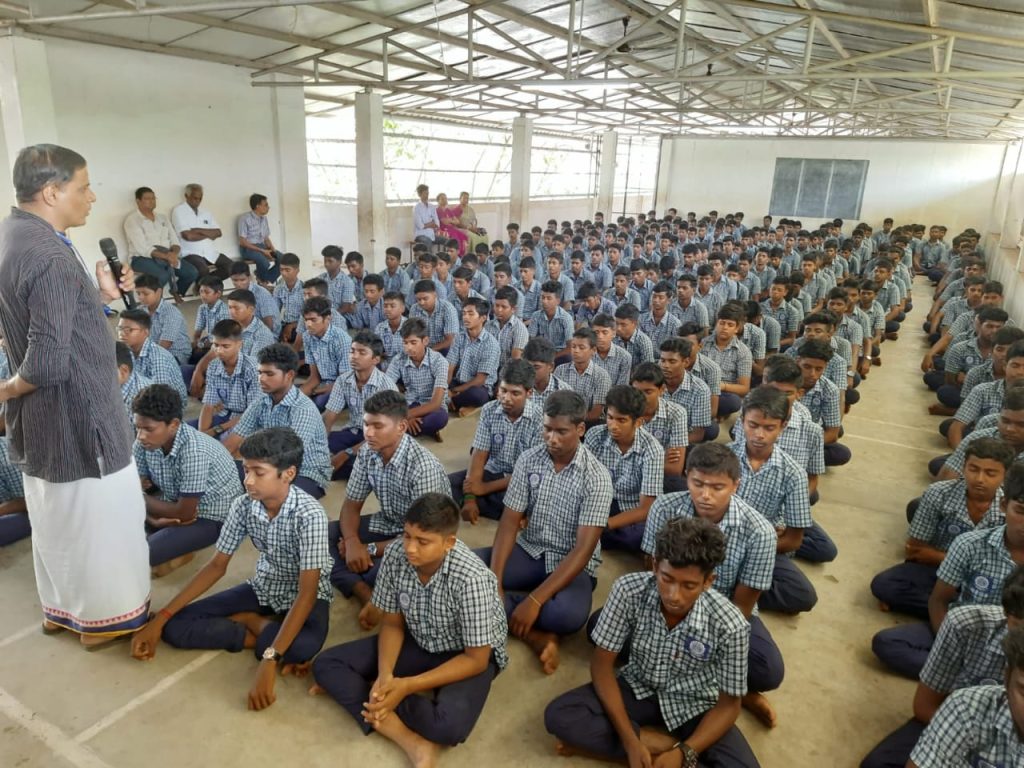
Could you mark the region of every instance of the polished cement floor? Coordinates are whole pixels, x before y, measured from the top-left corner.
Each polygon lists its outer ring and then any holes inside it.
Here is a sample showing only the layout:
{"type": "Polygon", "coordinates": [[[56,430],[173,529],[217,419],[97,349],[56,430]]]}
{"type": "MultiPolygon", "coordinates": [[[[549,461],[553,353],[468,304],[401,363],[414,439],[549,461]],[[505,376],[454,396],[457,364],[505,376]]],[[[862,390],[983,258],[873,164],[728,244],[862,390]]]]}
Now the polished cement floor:
{"type": "MultiPolygon", "coordinates": [[[[308,683],[289,678],[278,680],[276,705],[258,714],[246,711],[246,695],[257,665],[250,653],[186,652],[162,646],[151,664],[131,660],[126,643],[86,654],[73,636],[44,637],[39,631],[40,616],[33,575],[29,540],[0,551],[0,764],[4,768],[179,768],[183,766],[400,766],[405,763],[398,749],[378,736],[364,737],[349,717],[327,698],[307,696],[308,683]]],[[[910,716],[913,684],[883,671],[870,652],[872,634],[901,620],[879,611],[867,587],[873,574],[901,559],[906,526],[903,506],[929,482],[925,462],[944,448],[917,368],[924,347],[919,326],[931,292],[919,281],[915,291],[918,306],[897,342],[885,343],[884,367],[874,368],[862,386],[863,400],[845,420],[845,441],[853,450],[853,461],[822,478],[815,517],[835,539],[841,552],[835,562],[820,566],[803,565],[820,596],[814,612],[797,617],[764,616],[787,661],[784,685],[770,696],[778,714],[778,726],[769,732],[744,712],[739,723],[764,768],[851,768],[883,736],[910,716]]],[[[542,721],[543,706],[559,693],[587,681],[589,648],[581,634],[564,643],[560,670],[546,677],[524,644],[510,640],[511,665],[496,681],[484,711],[468,742],[444,753],[443,766],[590,766],[598,763],[557,757],[542,721]]],[[[442,444],[428,443],[450,470],[465,467],[475,419],[453,420],[442,444]]],[[[339,597],[332,607],[328,646],[363,636],[356,623],[357,607],[339,597]]],[[[632,558],[610,553],[601,569],[593,606],[601,605],[614,578],[638,566],[632,558]]],[[[192,564],[153,584],[153,606],[163,606],[206,559],[202,554],[192,564]]],[[[256,558],[248,544],[233,560],[224,587],[246,579],[256,558]]],[[[472,547],[491,543],[496,525],[488,520],[460,532],[472,547]]],[[[345,492],[340,484],[324,500],[329,516],[337,516],[345,492]]]]}

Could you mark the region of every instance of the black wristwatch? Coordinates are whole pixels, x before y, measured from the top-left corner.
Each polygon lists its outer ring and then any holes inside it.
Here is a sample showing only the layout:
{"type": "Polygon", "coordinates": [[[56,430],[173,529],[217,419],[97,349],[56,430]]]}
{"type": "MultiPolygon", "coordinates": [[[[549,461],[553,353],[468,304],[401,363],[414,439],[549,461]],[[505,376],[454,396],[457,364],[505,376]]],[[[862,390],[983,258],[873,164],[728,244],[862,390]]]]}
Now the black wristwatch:
{"type": "Polygon", "coordinates": [[[698,754],[694,749],[684,742],[679,742],[678,747],[683,756],[682,768],[697,768],[698,764],[698,754]]]}

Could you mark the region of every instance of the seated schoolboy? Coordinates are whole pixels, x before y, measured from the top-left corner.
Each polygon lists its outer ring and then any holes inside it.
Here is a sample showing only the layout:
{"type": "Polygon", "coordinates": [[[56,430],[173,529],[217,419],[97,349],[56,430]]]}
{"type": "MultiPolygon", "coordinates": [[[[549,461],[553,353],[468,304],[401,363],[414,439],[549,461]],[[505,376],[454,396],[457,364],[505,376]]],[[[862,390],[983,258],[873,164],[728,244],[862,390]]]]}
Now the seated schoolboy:
{"type": "Polygon", "coordinates": [[[750,630],[740,610],[713,587],[715,569],[720,567],[727,554],[726,537],[709,522],[695,519],[673,520],[656,534],[652,572],[626,574],[615,581],[592,635],[596,646],[591,659],[591,682],[557,697],[545,709],[545,726],[558,740],[559,754],[577,754],[637,766],[680,766],[692,768],[698,765],[758,766],[758,762],[735,724],[746,691],[750,630]],[[617,670],[617,662],[626,657],[625,663],[617,670]]]}
{"type": "Polygon", "coordinates": [[[664,492],[669,493],[683,490],[685,483],[683,473],[687,448],[689,444],[688,417],[685,408],[666,398],[665,375],[656,363],[644,363],[634,369],[630,378],[630,385],[645,397],[645,406],[639,425],[656,439],[664,451],[664,492]]]}
{"type": "Polygon", "coordinates": [[[383,352],[383,344],[371,331],[360,330],[352,339],[349,357],[349,370],[341,375],[335,384],[324,409],[323,420],[327,434],[334,479],[347,479],[351,473],[355,455],[364,439],[362,409],[365,400],[378,392],[385,390],[398,391],[394,381],[378,368],[383,352]],[[348,413],[348,422],[342,429],[332,431],[338,416],[345,409],[348,413]]]}
{"type": "Polygon", "coordinates": [[[499,348],[499,376],[510,361],[522,359],[524,349],[529,340],[529,331],[517,315],[517,309],[520,298],[518,291],[510,286],[503,286],[494,291],[492,306],[494,318],[485,323],[485,329],[497,339],[499,348]]]}
{"type": "Polygon", "coordinates": [[[251,292],[255,301],[254,316],[266,326],[275,341],[280,331],[280,312],[277,302],[269,291],[252,278],[251,268],[247,262],[236,262],[231,266],[230,279],[235,291],[243,290],[251,292]]]}
{"type": "Polygon", "coordinates": [[[803,375],[803,394],[800,401],[810,413],[812,420],[822,427],[824,440],[824,458],[826,466],[842,466],[849,462],[852,455],[848,447],[838,442],[841,430],[842,408],[842,394],[836,385],[824,375],[827,368],[835,353],[827,342],[817,339],[808,339],[801,344],[796,355],[796,361],[803,375]]]}
{"type": "Polygon", "coordinates": [[[927,623],[913,623],[882,630],[872,639],[872,650],[882,663],[899,674],[913,679],[918,676],[949,609],[959,605],[998,604],[1004,580],[1016,566],[1024,563],[1024,464],[1015,464],[1007,471],[1002,490],[1001,505],[1006,523],[989,528],[978,529],[961,534],[954,539],[938,568],[936,581],[928,602],[929,619],[927,623]]]}
{"type": "Polygon", "coordinates": [[[631,355],[625,348],[615,343],[616,335],[616,321],[613,315],[602,313],[595,316],[590,323],[590,327],[596,338],[594,362],[608,373],[611,384],[616,385],[627,384],[633,364],[631,355]]]}
{"type": "Polygon", "coordinates": [[[598,288],[591,281],[584,281],[577,291],[578,304],[575,309],[574,316],[576,327],[591,326],[592,320],[599,314],[613,314],[616,306],[608,299],[604,297],[598,288]]]}
{"type": "Polygon", "coordinates": [[[636,307],[638,314],[641,309],[642,300],[638,291],[631,287],[630,282],[631,274],[628,267],[621,266],[613,269],[613,286],[604,291],[604,296],[618,308],[628,303],[636,307]]]}
{"type": "Polygon", "coordinates": [[[188,396],[179,366],[170,352],[162,346],[158,346],[150,339],[151,317],[144,308],[122,310],[117,321],[117,331],[118,339],[129,347],[133,355],[133,371],[155,383],[166,384],[174,388],[184,403],[188,396]]]}
{"type": "Polygon", "coordinates": [[[362,297],[351,316],[350,327],[358,329],[365,329],[373,331],[379,323],[384,320],[383,306],[384,278],[377,274],[370,273],[365,275],[362,281],[362,297]]]}
{"type": "Polygon", "coordinates": [[[535,374],[535,381],[533,389],[529,397],[543,412],[544,405],[549,395],[556,391],[569,389],[569,385],[561,379],[554,375],[555,349],[547,339],[541,336],[530,339],[524,350],[524,359],[533,367],[535,374]]]}
{"type": "Polygon", "coordinates": [[[927,488],[914,512],[905,546],[906,561],[883,571],[872,580],[871,591],[885,610],[892,610],[922,619],[929,618],[929,598],[934,589],[938,570],[954,540],[964,533],[994,527],[1005,522],[1001,501],[1001,490],[1007,472],[1014,462],[1016,453],[1010,445],[1001,440],[989,437],[972,441],[964,451],[963,478],[934,482],[927,488]]]}
{"type": "Polygon", "coordinates": [[[146,523],[150,552],[150,564],[156,576],[162,576],[192,560],[194,552],[216,542],[231,505],[243,492],[231,454],[220,442],[183,422],[183,404],[175,391],[167,385],[154,384],[140,392],[133,401],[134,422],[136,439],[133,451],[135,463],[145,491],[146,523]]]}
{"type": "Polygon", "coordinates": [[[123,401],[125,405],[127,418],[133,424],[132,402],[138,393],[154,382],[136,370],[134,364],[134,358],[130,347],[124,341],[116,341],[115,346],[115,353],[118,370],[118,380],[123,401]]]}
{"type": "Polygon", "coordinates": [[[490,400],[497,379],[501,355],[500,347],[496,338],[484,328],[490,309],[489,303],[481,298],[468,297],[463,301],[462,314],[462,329],[455,338],[447,355],[449,363],[448,376],[451,409],[461,414],[471,409],[480,407],[490,400]]]}
{"type": "Polygon", "coordinates": [[[706,441],[714,441],[719,433],[719,428],[712,415],[712,393],[705,381],[689,371],[696,358],[698,346],[691,339],[675,338],[663,341],[660,347],[658,364],[665,378],[665,399],[680,406],[686,411],[688,427],[688,440],[691,445],[706,441]]]}
{"type": "Polygon", "coordinates": [[[1006,658],[1003,646],[1009,631],[1024,625],[1024,568],[1018,566],[1005,581],[1002,591],[1002,605],[968,605],[951,609],[941,627],[920,676],[913,700],[913,717],[877,745],[861,764],[861,768],[904,768],[917,741],[942,704],[953,692],[973,686],[994,684],[1004,676],[1006,665],[1006,658]]]}
{"type": "Polygon", "coordinates": [[[225,319],[216,324],[211,332],[212,341],[211,350],[214,357],[207,370],[203,404],[198,421],[189,424],[201,432],[218,437],[229,431],[236,425],[242,414],[261,394],[259,383],[259,370],[256,360],[242,353],[241,327],[235,320],[225,319]]]}
{"type": "MultiPolygon", "coordinates": [[[[230,317],[242,326],[243,352],[251,357],[256,357],[261,350],[276,342],[277,338],[257,316],[258,305],[255,295],[252,291],[237,289],[227,296],[230,317]]],[[[204,372],[202,361],[196,369],[196,375],[204,372]]],[[[193,388],[196,380],[193,379],[193,388]]]]}
{"type": "Polygon", "coordinates": [[[399,292],[390,291],[384,294],[382,301],[384,319],[372,329],[381,340],[384,346],[384,355],[382,361],[382,366],[385,370],[388,364],[403,351],[400,329],[404,321],[405,303],[404,295],[399,292]]]}
{"type": "Polygon", "coordinates": [[[330,580],[346,597],[356,596],[363,606],[359,616],[360,624],[366,629],[372,628],[380,620],[380,611],[369,602],[382,556],[389,543],[402,535],[406,512],[414,500],[427,493],[450,494],[451,486],[443,467],[437,458],[407,434],[409,410],[404,398],[394,390],[383,390],[365,400],[362,413],[365,442],[354,461],[338,523],[330,524],[330,552],[333,562],[330,580]],[[380,512],[361,516],[362,507],[371,490],[380,504],[380,512]]]}
{"type": "Polygon", "coordinates": [[[771,588],[764,592],[758,602],[761,609],[786,613],[809,612],[817,602],[816,590],[791,558],[803,546],[805,535],[814,525],[810,512],[807,473],[776,444],[789,418],[791,408],[786,394],[772,387],[762,386],[748,394],[744,401],[739,420],[744,439],[730,445],[740,462],[741,480],[738,493],[741,498],[765,517],[777,531],[776,556],[771,588]]]}
{"type": "Polygon", "coordinates": [[[300,334],[306,362],[309,368],[309,376],[299,389],[313,400],[319,410],[323,410],[331,396],[336,381],[350,370],[351,338],[346,330],[340,329],[331,322],[332,309],[327,298],[321,296],[307,299],[301,309],[302,314],[303,330],[300,334]]]}
{"type": "Polygon", "coordinates": [[[701,337],[707,334],[710,325],[707,308],[703,303],[695,298],[696,284],[696,277],[691,274],[681,274],[676,281],[676,298],[669,307],[669,312],[679,320],[681,325],[692,323],[696,324],[700,330],[701,337]]]}
{"type": "Polygon", "coordinates": [[[768,292],[769,297],[761,302],[762,312],[765,317],[771,317],[779,324],[781,333],[780,350],[784,350],[795,341],[801,320],[800,314],[786,301],[786,297],[789,285],[789,278],[780,276],[773,279],[768,292]]]}
{"type": "Polygon", "coordinates": [[[192,344],[187,325],[180,311],[174,304],[163,300],[163,289],[158,278],[144,273],[137,276],[135,282],[135,292],[141,308],[148,312],[151,318],[151,327],[150,334],[154,343],[169,351],[180,366],[188,364],[192,351],[192,344]]]}
{"type": "MultiPolygon", "coordinates": [[[[519,290],[523,297],[522,319],[527,326],[531,324],[534,313],[540,309],[540,301],[541,295],[540,290],[541,282],[535,279],[536,269],[536,263],[531,255],[518,261],[517,269],[520,278],[515,287],[519,290]]],[[[513,265],[517,264],[513,261],[513,265]]]]}
{"type": "Polygon", "coordinates": [[[529,332],[531,338],[540,336],[546,338],[556,350],[556,366],[570,361],[569,345],[575,328],[572,317],[561,305],[562,286],[559,282],[549,280],[540,287],[540,308],[530,317],[529,332]]]}
{"type": "Polygon", "coordinates": [[[328,297],[332,307],[338,309],[344,314],[351,314],[355,305],[355,289],[353,281],[342,268],[344,261],[344,251],[336,245],[328,245],[323,248],[321,252],[325,269],[318,277],[326,282],[328,289],[328,297]]]}
{"type": "Polygon", "coordinates": [[[575,331],[569,344],[571,361],[557,366],[554,372],[555,376],[568,387],[582,396],[587,406],[586,420],[589,427],[603,420],[603,411],[611,381],[605,370],[593,360],[596,343],[596,336],[593,330],[584,327],[575,331]]]}
{"type": "Polygon", "coordinates": [[[278,340],[290,343],[294,340],[297,327],[302,318],[303,297],[303,282],[298,276],[300,265],[299,257],[292,253],[285,253],[280,257],[279,262],[281,268],[280,279],[274,287],[273,296],[280,308],[281,328],[278,340]]]}
{"type": "Polygon", "coordinates": [[[648,336],[651,340],[653,349],[658,349],[662,341],[675,336],[679,328],[682,324],[679,318],[672,314],[668,309],[674,292],[670,282],[660,281],[654,285],[650,295],[650,303],[648,311],[641,314],[638,325],[641,332],[648,336]]]}
{"type": "Polygon", "coordinates": [[[132,657],[145,661],[154,658],[160,639],[177,648],[239,651],[251,648],[260,662],[248,699],[249,710],[263,710],[277,700],[274,690],[279,663],[283,674],[303,671],[322,647],[328,631],[329,607],[333,596],[328,578],[330,564],[326,514],[321,504],[292,484],[303,461],[303,440],[288,428],[276,427],[253,434],[242,443],[246,493],[233,501],[216,544],[216,554],[132,639],[132,657]],[[231,559],[247,536],[259,552],[253,577],[242,584],[198,600],[225,575],[231,559]]]}
{"type": "Polygon", "coordinates": [[[389,362],[386,375],[404,392],[409,409],[408,420],[408,430],[410,434],[432,436],[440,442],[440,433],[448,423],[449,417],[447,405],[449,364],[444,355],[431,348],[426,322],[419,318],[409,318],[401,327],[403,351],[389,362]]]}
{"type": "Polygon", "coordinates": [[[722,393],[719,398],[717,415],[719,419],[738,412],[741,406],[741,400],[750,390],[750,382],[753,359],[749,348],[738,338],[746,321],[746,310],[740,305],[728,302],[719,310],[714,330],[701,344],[701,353],[718,365],[722,372],[721,383],[722,393]]]}
{"type": "Polygon", "coordinates": [[[543,423],[543,404],[538,405],[530,397],[534,387],[535,375],[532,365],[524,360],[512,360],[503,370],[498,387],[496,400],[486,403],[480,413],[472,445],[468,469],[449,475],[453,498],[462,503],[462,518],[475,525],[481,515],[495,520],[500,519],[504,506],[504,498],[517,456],[540,443],[543,423]]]}
{"type": "Polygon", "coordinates": [[[0,546],[6,546],[29,536],[31,532],[24,495],[22,472],[13,466],[10,460],[7,437],[0,435],[0,546]]]}
{"type": "Polygon", "coordinates": [[[631,356],[631,368],[644,362],[652,362],[654,358],[654,347],[650,338],[640,330],[639,323],[641,312],[633,304],[626,302],[617,308],[614,315],[616,330],[615,344],[623,349],[631,356]]]}
{"type": "MultiPolygon", "coordinates": [[[[1007,390],[1000,411],[985,418],[996,420],[995,427],[981,427],[981,421],[975,429],[961,441],[956,450],[951,454],[942,458],[941,467],[937,474],[939,480],[959,479],[963,474],[965,463],[966,450],[974,441],[985,438],[994,438],[1009,443],[1016,456],[1016,461],[1024,461],[1024,414],[1024,383],[1019,383],[1007,390]]],[[[934,462],[929,464],[929,472],[935,468],[934,462]]]]}
{"type": "Polygon", "coordinates": [[[484,707],[492,681],[507,664],[507,623],[496,579],[476,554],[458,539],[459,507],[446,495],[427,493],[414,501],[406,514],[401,541],[394,542],[384,553],[371,600],[382,615],[380,635],[339,645],[322,652],[313,664],[314,693],[326,692],[352,716],[367,735],[374,730],[399,745],[413,766],[434,765],[442,746],[454,746],[466,740],[484,707]]]}
{"type": "Polygon", "coordinates": [[[942,704],[917,742],[906,765],[910,768],[942,768],[955,765],[1004,766],[1019,764],[1021,749],[1020,733],[1024,730],[1024,714],[1019,699],[1019,692],[1024,684],[1024,628],[1018,626],[1008,633],[1003,645],[1007,661],[1004,679],[997,685],[980,685],[955,691],[942,704]]]}
{"type": "Polygon", "coordinates": [[[560,636],[573,634],[584,626],[590,613],[597,568],[600,563],[600,537],[607,522],[613,491],[608,471],[582,443],[586,406],[580,394],[566,390],[552,393],[545,403],[543,436],[544,442],[519,456],[505,495],[505,507],[492,548],[480,552],[497,576],[504,599],[511,634],[526,642],[538,657],[544,672],[551,675],[558,667],[560,636]]]}
{"type": "MultiPolygon", "coordinates": [[[[712,416],[717,419],[718,410],[721,393],[722,371],[718,364],[701,351],[702,340],[698,335],[698,330],[694,324],[688,324],[681,327],[679,331],[679,337],[690,341],[693,345],[686,369],[706,384],[711,394],[711,400],[712,416]]],[[[715,439],[706,436],[706,440],[715,439]]],[[[717,430],[712,433],[717,436],[717,430]]]]}
{"type": "Polygon", "coordinates": [[[324,495],[331,473],[327,436],[322,419],[314,404],[293,384],[299,364],[297,353],[287,344],[275,343],[260,351],[257,357],[261,395],[251,403],[230,433],[222,441],[231,454],[237,455],[243,440],[258,431],[272,427],[288,427],[300,437],[304,447],[301,464],[293,484],[317,500],[324,495]]]}
{"type": "Polygon", "coordinates": [[[229,319],[228,306],[222,301],[223,291],[223,282],[218,276],[208,275],[198,280],[200,305],[197,311],[192,340],[192,353],[187,363],[195,365],[209,350],[212,343],[212,333],[216,324],[222,320],[229,319]]]}
{"type": "Polygon", "coordinates": [[[955,450],[971,427],[980,419],[988,414],[997,413],[1001,410],[1006,391],[1024,379],[1024,340],[1011,345],[1006,354],[1005,372],[1003,378],[987,384],[980,384],[973,389],[957,410],[948,428],[947,440],[951,448],[955,450]]]}
{"type": "Polygon", "coordinates": [[[664,450],[653,434],[642,429],[639,422],[646,408],[645,396],[633,387],[619,385],[609,389],[605,410],[605,425],[590,427],[583,443],[608,471],[612,481],[613,493],[607,526],[601,538],[602,547],[639,552],[646,518],[655,498],[662,494],[664,485],[664,450]]]}

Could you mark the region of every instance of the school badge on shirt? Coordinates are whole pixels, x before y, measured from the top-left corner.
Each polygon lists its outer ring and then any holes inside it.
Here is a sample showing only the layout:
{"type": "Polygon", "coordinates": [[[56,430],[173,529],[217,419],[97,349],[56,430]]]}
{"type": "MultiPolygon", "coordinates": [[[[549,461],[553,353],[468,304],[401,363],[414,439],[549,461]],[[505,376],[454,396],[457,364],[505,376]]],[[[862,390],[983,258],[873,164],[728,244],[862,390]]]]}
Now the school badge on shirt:
{"type": "Polygon", "coordinates": [[[971,584],[973,593],[980,595],[987,595],[992,591],[993,587],[992,580],[987,576],[979,574],[973,577],[971,584]]]}
{"type": "Polygon", "coordinates": [[[684,642],[684,646],[686,651],[691,657],[700,661],[706,661],[710,658],[711,650],[710,646],[698,639],[694,638],[687,638],[684,642]]]}
{"type": "Polygon", "coordinates": [[[405,592],[401,592],[399,595],[399,605],[403,611],[408,611],[411,605],[412,600],[409,594],[405,592]]]}
{"type": "Polygon", "coordinates": [[[529,473],[528,480],[530,487],[534,489],[538,488],[541,482],[541,474],[533,472],[535,473],[529,473]]]}

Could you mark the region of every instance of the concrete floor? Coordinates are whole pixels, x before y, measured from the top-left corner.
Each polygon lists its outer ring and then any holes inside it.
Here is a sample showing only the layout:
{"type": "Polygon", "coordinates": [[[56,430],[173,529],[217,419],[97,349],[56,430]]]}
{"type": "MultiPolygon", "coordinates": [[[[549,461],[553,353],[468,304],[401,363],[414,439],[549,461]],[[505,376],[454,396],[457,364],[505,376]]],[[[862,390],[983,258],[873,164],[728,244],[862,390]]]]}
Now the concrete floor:
{"type": "MultiPolygon", "coordinates": [[[[348,766],[361,764],[404,765],[400,751],[380,737],[364,738],[349,717],[328,699],[307,696],[307,683],[288,678],[278,681],[276,705],[261,713],[246,712],[246,696],[256,665],[249,653],[183,652],[162,645],[153,663],[133,662],[124,643],[96,653],[83,653],[73,636],[42,637],[29,540],[0,550],[0,766],[26,768],[172,768],[219,765],[348,766]]],[[[929,289],[919,283],[914,291],[918,306],[899,341],[885,344],[885,363],[862,384],[863,401],[845,421],[846,441],[853,450],[853,462],[821,479],[822,500],[813,511],[841,548],[837,561],[820,567],[803,564],[821,598],[813,613],[797,617],[764,616],[787,660],[786,682],[769,696],[778,713],[779,727],[769,732],[744,713],[738,721],[764,768],[853,767],[879,739],[910,716],[913,684],[884,672],[869,651],[872,634],[901,620],[880,612],[867,587],[873,574],[901,559],[906,526],[903,506],[927,484],[926,460],[943,451],[936,419],[925,412],[932,399],[921,383],[918,366],[922,351],[920,320],[929,303],[929,289]]],[[[510,640],[511,666],[496,680],[486,707],[468,743],[446,752],[442,762],[448,766],[513,766],[598,765],[585,760],[557,758],[542,722],[543,707],[556,695],[588,680],[589,647],[581,634],[564,643],[560,670],[547,678],[524,645],[510,640]]],[[[443,444],[428,443],[451,471],[465,466],[476,419],[452,421],[443,444]]],[[[333,604],[328,646],[359,637],[356,606],[339,597],[333,604]]],[[[632,559],[612,553],[601,568],[593,606],[601,606],[615,577],[636,567],[632,559]]],[[[206,560],[201,556],[190,565],[153,584],[153,605],[163,605],[206,560]]],[[[256,561],[250,546],[236,556],[223,586],[245,580],[256,561]]],[[[497,524],[486,520],[461,532],[470,546],[490,545],[497,524]]],[[[330,517],[337,516],[345,491],[338,483],[323,501],[330,517]]]]}

